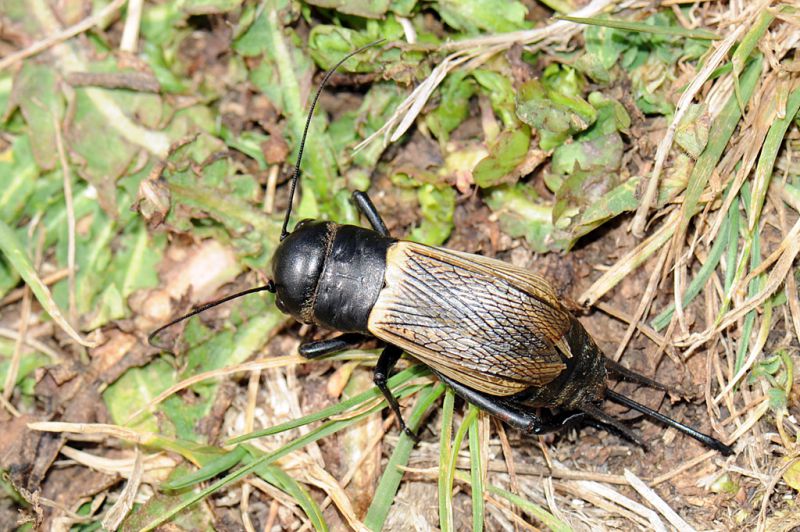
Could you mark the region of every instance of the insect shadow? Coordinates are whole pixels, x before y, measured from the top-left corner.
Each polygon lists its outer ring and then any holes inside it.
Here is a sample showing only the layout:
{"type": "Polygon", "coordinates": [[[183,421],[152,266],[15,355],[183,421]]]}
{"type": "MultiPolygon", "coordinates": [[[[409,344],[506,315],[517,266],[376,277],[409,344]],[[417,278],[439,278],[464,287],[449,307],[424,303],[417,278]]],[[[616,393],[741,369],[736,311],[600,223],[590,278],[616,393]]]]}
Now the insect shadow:
{"type": "Polygon", "coordinates": [[[372,229],[326,221],[305,219],[288,229],[307,133],[318,99],[328,79],[346,60],[379,43],[383,40],[358,48],[325,73],[311,105],[299,149],[280,238],[271,263],[271,280],[267,283],[202,306],[152,332],[148,339],[152,345],[161,331],[214,306],[248,294],[263,291],[274,292],[277,307],[300,322],[344,333],[335,338],[305,343],[298,348],[302,357],[315,358],[352,348],[374,338],[385,344],[374,369],[374,381],[399,421],[402,430],[417,441],[417,436],[406,426],[397,401],[386,381],[404,351],[430,368],[435,375],[462,398],[526,433],[543,434],[584,423],[615,433],[646,448],[645,444],[633,431],[600,408],[605,398],[637,411],[654,420],[678,430],[727,456],[734,450],[717,439],[670,418],[608,388],[609,377],[664,390],[664,386],[631,370],[604,356],[590,335],[558,298],[552,286],[541,276],[498,260],[393,238],[366,192],[355,191],[352,199],[372,229]]]}

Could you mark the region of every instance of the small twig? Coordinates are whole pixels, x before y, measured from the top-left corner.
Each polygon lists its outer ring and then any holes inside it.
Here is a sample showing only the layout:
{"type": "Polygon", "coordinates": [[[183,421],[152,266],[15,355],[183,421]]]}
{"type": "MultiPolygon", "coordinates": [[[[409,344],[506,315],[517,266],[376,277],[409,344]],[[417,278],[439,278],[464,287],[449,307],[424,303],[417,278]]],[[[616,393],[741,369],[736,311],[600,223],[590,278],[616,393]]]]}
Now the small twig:
{"type": "Polygon", "coordinates": [[[513,451],[502,423],[495,418],[497,433],[500,441],[504,459],[509,477],[510,491],[515,494],[519,495],[521,493],[516,471],[516,467],[513,456],[513,451]]]}
{"type": "MultiPolygon", "coordinates": [[[[58,363],[62,361],[64,357],[45,344],[33,338],[24,338],[22,343],[47,355],[52,359],[54,363],[58,363]]],[[[9,339],[16,340],[21,337],[17,331],[3,327],[0,327],[0,337],[4,337],[9,339]]]]}
{"type": "Polygon", "coordinates": [[[612,357],[613,361],[619,361],[643,316],[645,315],[651,304],[655,295],[661,273],[664,267],[669,251],[669,247],[665,246],[660,253],[643,295],[632,319],[616,351],[612,357]]]}
{"type": "MultiPolygon", "coordinates": [[[[28,332],[28,328],[31,315],[31,290],[26,286],[28,289],[23,296],[19,325],[19,332],[15,342],[14,350],[9,365],[2,395],[4,400],[9,403],[12,394],[17,380],[22,353],[22,347],[28,332]]],[[[38,238],[34,255],[34,268],[38,269],[41,263],[44,245],[44,233],[35,231],[38,224],[38,219],[31,222],[29,237],[33,240],[34,236],[38,234],[38,238]]]]}
{"type": "Polygon", "coordinates": [[[275,164],[270,167],[266,186],[263,209],[268,214],[272,214],[274,209],[275,196],[277,184],[277,181],[281,165],[275,164]]]}
{"type": "MultiPolygon", "coordinates": [[[[593,306],[612,317],[617,319],[625,323],[630,324],[635,322],[634,317],[626,312],[601,301],[597,301],[593,306]]],[[[640,320],[636,323],[636,328],[645,336],[651,340],[660,347],[663,344],[669,343],[665,336],[661,335],[648,325],[640,320]]]]}
{"type": "Polygon", "coordinates": [[[649,483],[651,487],[654,487],[669,480],[700,464],[705,463],[717,455],[717,451],[712,450],[702,454],[690,460],[679,467],[670,471],[669,472],[654,479],[649,483]]]}
{"type": "Polygon", "coordinates": [[[58,154],[62,171],[65,202],[66,206],[68,245],[67,259],[68,281],[68,313],[69,321],[73,328],[77,326],[76,271],[76,223],[70,170],[61,132],[61,126],[55,113],[53,113],[53,123],[58,154]]]}
{"type": "MultiPolygon", "coordinates": [[[[247,401],[245,413],[245,420],[244,433],[251,433],[254,429],[254,425],[255,411],[261,374],[261,369],[250,372],[247,391],[247,401]]],[[[241,502],[240,503],[241,515],[244,527],[247,532],[256,532],[249,515],[249,500],[251,489],[251,485],[246,482],[242,484],[241,502]]]]}
{"type": "Polygon", "coordinates": [[[141,483],[144,471],[142,455],[137,446],[135,450],[135,458],[129,478],[119,497],[112,507],[107,512],[102,521],[103,528],[107,530],[116,530],[131,510],[133,507],[138,490],[141,483]]]}
{"type": "Polygon", "coordinates": [[[684,520],[654,491],[650,488],[640,479],[634,474],[625,468],[624,475],[634,489],[658,511],[665,517],[668,522],[681,532],[695,531],[695,529],[684,520]]]}
{"type": "Polygon", "coordinates": [[[142,14],[143,0],[129,0],[128,3],[125,23],[120,43],[120,50],[124,52],[136,53],[138,44],[138,38],[142,14]]]}
{"type": "Polygon", "coordinates": [[[500,510],[512,520],[514,524],[531,531],[535,532],[539,532],[539,529],[526,521],[514,512],[514,506],[491,496],[487,494],[484,494],[484,499],[492,505],[500,510]]]}
{"type": "Polygon", "coordinates": [[[10,399],[14,389],[18,374],[20,361],[22,354],[22,347],[25,342],[28,330],[28,323],[30,319],[31,309],[31,296],[29,288],[25,293],[23,297],[18,335],[15,341],[14,349],[7,372],[2,395],[3,402],[11,406],[10,399]]]}
{"type": "Polygon", "coordinates": [[[89,29],[102,22],[115,12],[119,10],[125,4],[127,0],[114,0],[102,9],[76,24],[34,43],[26,48],[15,53],[11,54],[0,61],[0,72],[19,61],[37,54],[57,44],[67,40],[89,29]]]}

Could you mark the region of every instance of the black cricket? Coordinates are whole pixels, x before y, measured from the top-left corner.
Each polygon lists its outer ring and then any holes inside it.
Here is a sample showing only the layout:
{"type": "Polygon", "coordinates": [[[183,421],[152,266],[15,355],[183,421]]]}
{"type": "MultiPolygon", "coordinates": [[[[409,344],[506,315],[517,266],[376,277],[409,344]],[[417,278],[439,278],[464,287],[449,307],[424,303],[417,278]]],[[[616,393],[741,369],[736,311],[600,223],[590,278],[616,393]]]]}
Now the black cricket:
{"type": "Polygon", "coordinates": [[[326,221],[301,220],[290,233],[287,229],[301,164],[305,139],[319,96],[330,76],[349,58],[383,41],[376,41],[350,53],[324,75],[308,114],[290,187],[289,200],[279,244],[272,260],[272,280],[265,285],[241,292],[203,306],[159,328],[148,337],[151,344],[161,331],[209,308],[241,296],[260,291],[274,292],[278,308],[299,321],[345,333],[335,338],[302,344],[298,350],[303,357],[314,358],[353,348],[374,337],[386,344],[375,365],[374,380],[406,433],[417,441],[417,436],[406,427],[398,404],[387,385],[388,377],[404,351],[429,366],[435,375],[464,399],[526,433],[539,434],[560,430],[582,423],[616,433],[646,448],[641,439],[621,422],[604,412],[599,405],[608,398],[684,433],[723,454],[730,455],[734,450],[715,438],[676,421],[609,389],[606,381],[611,377],[665,390],[664,386],[605,357],[577,319],[564,307],[547,281],[531,272],[494,259],[393,239],[367,194],[356,191],[352,198],[373,229],[326,221]]]}

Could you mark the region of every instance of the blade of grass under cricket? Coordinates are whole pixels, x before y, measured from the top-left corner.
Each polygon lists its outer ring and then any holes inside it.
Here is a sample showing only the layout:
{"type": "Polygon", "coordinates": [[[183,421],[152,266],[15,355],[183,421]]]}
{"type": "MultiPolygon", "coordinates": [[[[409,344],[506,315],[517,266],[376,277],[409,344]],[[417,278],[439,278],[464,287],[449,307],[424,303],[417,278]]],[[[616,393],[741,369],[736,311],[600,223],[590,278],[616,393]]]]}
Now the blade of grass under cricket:
{"type": "MultiPolygon", "coordinates": [[[[397,445],[388,462],[386,468],[376,489],[364,523],[369,529],[377,531],[382,529],[389,512],[403,476],[403,472],[399,467],[406,464],[414,444],[413,440],[404,433],[401,433],[397,445]]],[[[428,409],[444,392],[444,385],[440,382],[430,388],[425,392],[421,392],[407,424],[412,431],[417,431],[428,409]]]]}
{"type": "MultiPolygon", "coordinates": [[[[283,432],[321,420],[334,416],[381,395],[377,386],[353,397],[330,406],[319,411],[288,422],[238,436],[227,441],[224,445],[231,445],[243,442],[248,440],[283,432]]],[[[392,389],[396,388],[415,378],[427,375],[429,371],[425,366],[415,365],[392,376],[388,381],[388,386],[392,389]]]]}
{"type": "MultiPolygon", "coordinates": [[[[236,482],[263,465],[268,465],[286,455],[309,444],[346,428],[354,424],[385,407],[385,400],[375,406],[351,418],[345,420],[327,421],[315,429],[278,449],[272,452],[265,454],[223,478],[211,484],[152,521],[142,528],[143,532],[152,530],[193,504],[201,500],[222,488],[236,482]]],[[[417,424],[421,419],[421,413],[417,419],[417,424]]],[[[410,428],[417,426],[409,424],[410,428]]]]}
{"type": "MultiPolygon", "coordinates": [[[[248,446],[238,445],[236,449],[205,465],[196,471],[180,478],[174,480],[162,486],[164,489],[171,490],[182,489],[212,478],[230,469],[242,461],[248,454],[255,456],[262,454],[256,448],[248,446]]],[[[423,385],[409,386],[393,392],[396,398],[401,399],[407,396],[412,395],[429,384],[421,384],[423,385]]],[[[351,418],[343,420],[334,420],[340,423],[349,421],[351,419],[359,419],[363,412],[355,415],[351,418]]],[[[375,409],[386,405],[384,400],[375,405],[368,411],[374,411],[375,409]]]]}
{"type": "Polygon", "coordinates": [[[275,466],[261,466],[255,470],[255,473],[268,483],[274,486],[289,495],[301,508],[308,518],[315,530],[322,532],[326,532],[330,529],[325,521],[321,510],[319,506],[306,489],[305,489],[294,479],[283,470],[275,466]]]}
{"type": "MultiPolygon", "coordinates": [[[[465,417],[457,432],[452,444],[450,455],[446,464],[444,478],[440,475],[439,481],[440,489],[439,487],[440,498],[443,494],[447,502],[447,511],[449,522],[446,523],[449,528],[442,527],[442,532],[448,532],[454,529],[452,509],[453,505],[452,493],[457,461],[460,448],[471,424],[477,417],[478,412],[477,409],[470,409],[465,417]]],[[[440,523],[442,523],[442,517],[440,514],[440,523]]]]}
{"type": "Polygon", "coordinates": [[[475,415],[469,426],[470,471],[472,502],[473,528],[473,532],[483,532],[485,515],[484,498],[483,467],[480,445],[480,417],[478,416],[479,408],[471,404],[469,405],[470,413],[474,410],[475,415]]]}
{"type": "Polygon", "coordinates": [[[438,490],[439,515],[440,529],[444,532],[449,532],[453,527],[452,498],[452,482],[448,483],[447,465],[449,464],[453,448],[451,443],[455,395],[451,388],[446,388],[441,412],[442,418],[440,434],[440,444],[438,490]]]}
{"type": "Polygon", "coordinates": [[[196,471],[187,475],[161,485],[161,488],[169,491],[182,489],[212,478],[230,469],[241,462],[248,454],[247,449],[243,446],[237,445],[234,449],[214,460],[208,463],[196,471]]]}

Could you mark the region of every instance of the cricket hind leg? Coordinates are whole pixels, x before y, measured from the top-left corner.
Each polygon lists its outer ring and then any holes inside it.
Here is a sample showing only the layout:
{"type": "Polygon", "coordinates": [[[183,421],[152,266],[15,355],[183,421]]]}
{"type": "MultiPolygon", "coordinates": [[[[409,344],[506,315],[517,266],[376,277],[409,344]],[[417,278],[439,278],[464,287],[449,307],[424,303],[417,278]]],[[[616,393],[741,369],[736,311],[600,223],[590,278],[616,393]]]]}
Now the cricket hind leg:
{"type": "Polygon", "coordinates": [[[564,430],[584,421],[587,417],[586,413],[579,411],[567,411],[549,416],[543,416],[535,413],[531,407],[496,396],[477,391],[438,372],[434,372],[440,380],[448,386],[463,399],[496,417],[507,424],[524,432],[537,435],[564,430]]]}

